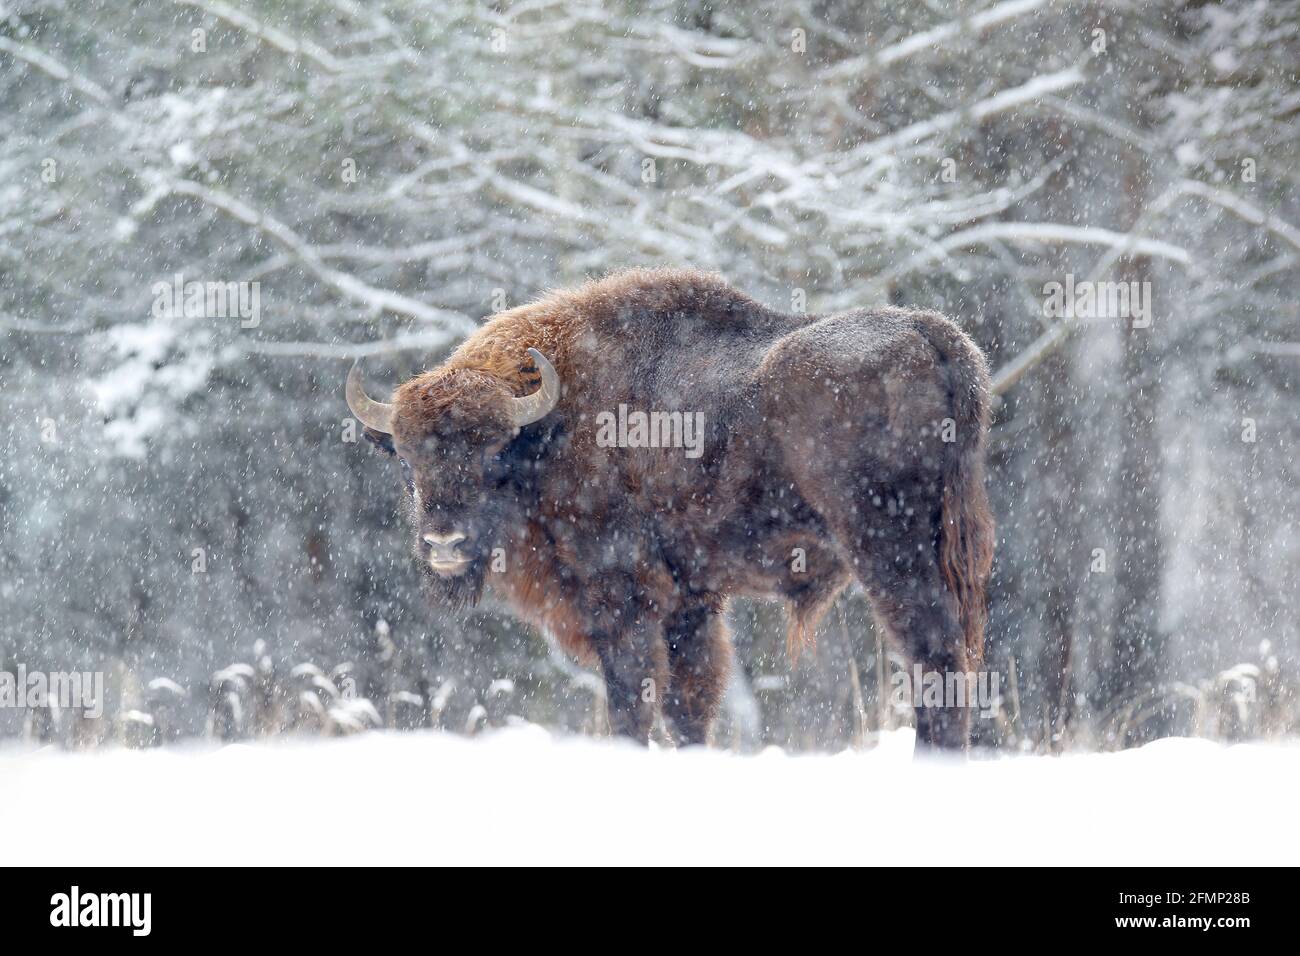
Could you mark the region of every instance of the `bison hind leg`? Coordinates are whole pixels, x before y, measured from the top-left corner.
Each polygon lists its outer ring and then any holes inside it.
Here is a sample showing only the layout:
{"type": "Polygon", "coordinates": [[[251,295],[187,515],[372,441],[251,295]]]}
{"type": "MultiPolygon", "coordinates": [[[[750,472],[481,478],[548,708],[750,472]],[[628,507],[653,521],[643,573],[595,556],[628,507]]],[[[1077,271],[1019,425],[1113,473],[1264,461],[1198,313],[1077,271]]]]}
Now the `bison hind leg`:
{"type": "MultiPolygon", "coordinates": [[[[848,501],[827,521],[869,597],[877,624],[913,667],[920,665],[922,674],[946,688],[954,679],[965,682],[969,665],[958,605],[942,574],[937,547],[939,504],[933,483],[874,484],[848,501]]],[[[929,750],[965,750],[970,737],[970,701],[955,702],[942,693],[937,702],[922,693],[924,687],[913,687],[918,754],[929,750]]]]}

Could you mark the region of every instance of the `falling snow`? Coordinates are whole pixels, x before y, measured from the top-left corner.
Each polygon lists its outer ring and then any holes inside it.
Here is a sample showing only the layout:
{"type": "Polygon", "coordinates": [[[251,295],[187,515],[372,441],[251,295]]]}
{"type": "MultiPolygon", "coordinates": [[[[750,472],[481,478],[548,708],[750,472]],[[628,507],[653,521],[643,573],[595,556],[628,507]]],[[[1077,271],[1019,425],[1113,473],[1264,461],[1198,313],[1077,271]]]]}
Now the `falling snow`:
{"type": "MultiPolygon", "coordinates": [[[[843,820],[938,814],[951,777],[967,772],[999,827],[1040,800],[1094,822],[1062,837],[1078,860],[1178,859],[1175,828],[1214,820],[1204,847],[1226,862],[1276,860],[1283,840],[1238,841],[1233,804],[1293,788],[1300,706],[1300,325],[1296,316],[1300,202],[1295,186],[1298,20],[1290,4],[987,0],[981,3],[629,3],[333,2],[29,3],[0,3],[0,669],[104,674],[103,718],[70,708],[0,706],[0,736],[60,749],[0,755],[0,816],[44,810],[92,786],[105,794],[77,842],[94,861],[172,861],[157,803],[167,793],[211,824],[190,846],[233,854],[223,835],[242,825],[266,861],[597,858],[608,852],[572,814],[578,788],[610,786],[647,807],[686,787],[708,789],[728,811],[692,852],[758,862],[900,856],[905,830],[844,830],[843,820]],[[863,589],[851,587],[824,618],[814,649],[790,656],[780,606],[739,598],[728,609],[735,659],[712,744],[733,754],[647,753],[584,739],[607,731],[606,684],[493,596],[461,613],[426,602],[402,517],[404,488],[395,466],[369,446],[343,400],[344,375],[359,357],[375,390],[436,366],[489,316],[617,268],[666,265],[710,270],[772,309],[797,315],[896,305],[941,311],[979,343],[995,376],[987,481],[997,528],[984,668],[999,676],[997,699],[973,723],[977,752],[1021,758],[910,768],[902,753],[914,710],[890,691],[909,664],[878,629],[863,589]],[[332,812],[359,808],[393,833],[365,853],[328,838],[332,812]],[[1147,829],[1121,814],[1110,794],[1136,788],[1175,811],[1147,829]],[[439,808],[464,823],[414,844],[392,829],[439,808]],[[210,284],[225,308],[159,302],[174,281],[210,284]],[[1100,290],[1086,312],[1050,307],[1049,288],[1100,290]],[[329,797],[304,807],[294,780],[330,779],[329,797]],[[397,779],[395,803],[371,807],[366,780],[397,779]],[[501,801],[522,779],[539,785],[523,815],[501,801]],[[266,791],[237,812],[240,780],[257,778],[266,791]],[[1096,311],[1146,289],[1145,311],[1096,311]],[[299,735],[365,737],[309,745],[299,735]],[[815,795],[818,814],[789,815],[815,795]]],[[[1009,859],[1036,860],[1051,850],[1032,840],[1005,847],[1009,859]]]]}

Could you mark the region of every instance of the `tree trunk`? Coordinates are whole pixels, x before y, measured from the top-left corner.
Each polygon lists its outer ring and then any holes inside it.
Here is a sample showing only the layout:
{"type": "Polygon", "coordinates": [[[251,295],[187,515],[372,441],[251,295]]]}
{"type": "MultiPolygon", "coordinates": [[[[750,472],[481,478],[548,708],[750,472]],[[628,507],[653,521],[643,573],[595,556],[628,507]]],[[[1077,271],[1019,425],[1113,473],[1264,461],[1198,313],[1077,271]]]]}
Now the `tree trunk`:
{"type": "MultiPolygon", "coordinates": [[[[1161,525],[1162,456],[1157,424],[1161,390],[1158,348],[1161,320],[1153,313],[1150,328],[1135,328],[1131,320],[1125,320],[1123,340],[1120,460],[1116,498],[1116,544],[1112,647],[1107,687],[1111,712],[1128,709],[1129,715],[1118,728],[1126,743],[1140,743],[1157,737],[1163,731],[1156,691],[1162,677],[1165,639],[1159,630],[1164,553],[1161,525]]],[[[1144,283],[1150,279],[1150,261],[1144,257],[1125,261],[1120,271],[1121,281],[1144,283]]],[[[1140,192],[1145,176],[1131,172],[1127,183],[1130,195],[1140,192]]],[[[1133,209],[1142,209],[1141,196],[1134,196],[1133,209]]]]}

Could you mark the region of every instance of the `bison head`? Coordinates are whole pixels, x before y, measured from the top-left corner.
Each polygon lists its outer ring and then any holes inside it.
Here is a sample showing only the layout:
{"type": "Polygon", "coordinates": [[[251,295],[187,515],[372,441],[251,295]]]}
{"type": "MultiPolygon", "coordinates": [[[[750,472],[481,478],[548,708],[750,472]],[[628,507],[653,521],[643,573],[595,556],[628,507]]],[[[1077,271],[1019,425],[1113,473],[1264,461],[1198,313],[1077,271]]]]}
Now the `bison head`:
{"type": "Polygon", "coordinates": [[[527,350],[541,375],[541,388],[528,396],[516,397],[507,383],[495,376],[473,369],[443,368],[414,377],[396,389],[391,403],[378,402],[365,395],[358,363],[353,366],[347,379],[346,398],[353,415],[365,426],[367,437],[397,461],[404,487],[405,511],[414,533],[413,550],[423,570],[432,598],[459,604],[478,600],[491,551],[502,531],[501,520],[508,503],[502,498],[511,480],[509,446],[522,428],[550,414],[560,397],[560,378],[551,363],[536,349],[527,350]]]}

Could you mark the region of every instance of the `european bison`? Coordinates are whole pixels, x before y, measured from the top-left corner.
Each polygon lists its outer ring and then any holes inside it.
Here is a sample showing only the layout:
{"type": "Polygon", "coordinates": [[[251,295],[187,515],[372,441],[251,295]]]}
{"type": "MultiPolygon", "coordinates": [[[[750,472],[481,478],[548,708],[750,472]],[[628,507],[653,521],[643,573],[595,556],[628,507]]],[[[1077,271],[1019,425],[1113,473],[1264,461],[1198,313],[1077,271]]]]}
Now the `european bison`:
{"type": "MultiPolygon", "coordinates": [[[[388,404],[367,398],[356,365],[347,377],[347,402],[370,438],[400,465],[417,558],[433,599],[453,603],[476,602],[488,581],[521,617],[548,631],[569,652],[602,667],[612,731],[646,741],[658,705],[682,744],[704,743],[724,689],[731,654],[723,614],[731,595],[780,596],[789,603],[792,645],[811,637],[820,617],[854,576],[863,584],[880,625],[910,660],[941,674],[965,673],[979,666],[993,536],[983,477],[990,382],[982,352],[954,325],[936,312],[883,308],[825,316],[791,315],[770,310],[712,275],[691,271],[634,269],[497,314],[438,367],[403,382],[388,404]]],[[[964,748],[969,734],[969,709],[917,707],[918,747],[964,748]]]]}

